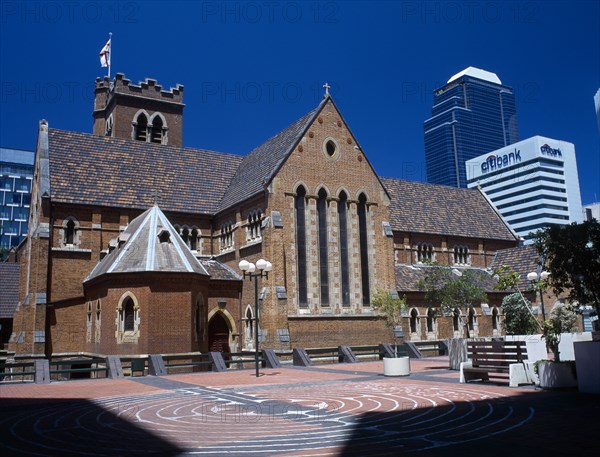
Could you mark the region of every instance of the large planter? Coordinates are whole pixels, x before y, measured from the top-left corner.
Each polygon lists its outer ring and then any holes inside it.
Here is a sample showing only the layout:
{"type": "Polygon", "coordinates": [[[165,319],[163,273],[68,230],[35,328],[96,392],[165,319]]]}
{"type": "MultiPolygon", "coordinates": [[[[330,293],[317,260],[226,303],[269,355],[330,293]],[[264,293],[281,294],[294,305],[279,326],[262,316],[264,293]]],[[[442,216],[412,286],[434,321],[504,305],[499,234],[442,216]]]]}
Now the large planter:
{"type": "Polygon", "coordinates": [[[383,358],[384,368],[384,376],[406,376],[410,374],[410,360],[408,356],[403,357],[389,358],[383,358]]]}
{"type": "Polygon", "coordinates": [[[572,363],[552,362],[543,362],[538,364],[538,371],[540,387],[547,389],[560,389],[577,387],[577,380],[574,375],[572,363]]]}
{"type": "Polygon", "coordinates": [[[449,369],[454,370],[460,370],[460,363],[468,361],[467,350],[467,340],[464,338],[453,338],[448,341],[449,363],[449,369]]]}
{"type": "Polygon", "coordinates": [[[574,352],[576,365],[578,388],[580,392],[596,394],[600,394],[600,341],[587,341],[583,342],[574,342],[574,352]]]}

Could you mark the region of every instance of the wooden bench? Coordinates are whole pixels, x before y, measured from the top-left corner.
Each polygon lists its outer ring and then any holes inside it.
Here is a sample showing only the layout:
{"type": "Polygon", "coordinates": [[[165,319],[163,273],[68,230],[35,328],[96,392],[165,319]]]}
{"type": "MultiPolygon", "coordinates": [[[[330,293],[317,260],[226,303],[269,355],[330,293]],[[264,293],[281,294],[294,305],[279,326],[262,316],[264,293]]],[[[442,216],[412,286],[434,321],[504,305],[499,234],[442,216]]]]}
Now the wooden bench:
{"type": "Polygon", "coordinates": [[[467,352],[469,361],[461,363],[460,368],[460,382],[463,383],[473,380],[489,381],[490,377],[499,377],[495,375],[508,375],[510,387],[515,387],[521,384],[531,384],[532,382],[527,374],[524,363],[527,359],[526,343],[523,341],[467,341],[467,352]]]}

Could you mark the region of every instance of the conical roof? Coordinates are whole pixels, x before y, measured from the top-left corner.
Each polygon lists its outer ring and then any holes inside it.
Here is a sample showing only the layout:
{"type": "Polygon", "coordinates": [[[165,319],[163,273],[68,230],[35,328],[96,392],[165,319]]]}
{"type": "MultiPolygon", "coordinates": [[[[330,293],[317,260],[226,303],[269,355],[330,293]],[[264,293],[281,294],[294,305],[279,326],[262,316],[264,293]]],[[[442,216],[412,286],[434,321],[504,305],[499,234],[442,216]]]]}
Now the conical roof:
{"type": "Polygon", "coordinates": [[[194,256],[160,208],[155,205],[133,220],[116,240],[111,240],[111,250],[105,258],[100,261],[83,282],[86,283],[105,274],[144,272],[196,273],[208,276],[208,272],[194,256]]]}

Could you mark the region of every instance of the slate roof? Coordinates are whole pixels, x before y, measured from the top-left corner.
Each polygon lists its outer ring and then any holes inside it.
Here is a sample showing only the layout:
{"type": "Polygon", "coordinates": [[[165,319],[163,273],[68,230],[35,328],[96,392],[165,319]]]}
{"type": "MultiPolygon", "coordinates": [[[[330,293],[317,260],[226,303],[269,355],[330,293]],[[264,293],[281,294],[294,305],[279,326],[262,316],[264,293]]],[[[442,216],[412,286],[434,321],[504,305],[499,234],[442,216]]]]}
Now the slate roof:
{"type": "MultiPolygon", "coordinates": [[[[425,277],[426,272],[429,267],[424,265],[417,265],[395,264],[396,287],[399,292],[415,292],[419,291],[418,282],[425,277]]],[[[486,273],[484,277],[485,279],[480,285],[488,292],[499,292],[493,288],[495,287],[497,281],[484,269],[478,269],[462,267],[454,267],[454,269],[462,272],[468,269],[474,269],[486,273]]]]}
{"type": "Polygon", "coordinates": [[[298,120],[253,150],[245,156],[229,186],[225,193],[219,209],[221,210],[231,207],[244,200],[262,191],[279,169],[319,112],[329,99],[328,96],[314,109],[298,120]]]}
{"type": "Polygon", "coordinates": [[[484,195],[477,189],[467,189],[387,178],[382,178],[382,182],[390,194],[392,199],[390,207],[391,219],[390,223],[393,230],[400,231],[506,240],[514,241],[518,239],[484,195]]]}
{"type": "Polygon", "coordinates": [[[153,205],[155,194],[158,203],[169,211],[206,214],[214,214],[224,193],[242,160],[241,156],[196,149],[155,144],[53,129],[49,129],[50,192],[53,201],[58,202],[145,209],[153,205]]]}
{"type": "Polygon", "coordinates": [[[521,280],[518,286],[522,289],[527,289],[530,287],[529,282],[527,279],[527,273],[534,271],[540,273],[541,269],[538,263],[540,257],[534,245],[530,244],[509,249],[505,249],[497,251],[491,265],[493,269],[501,267],[503,265],[508,265],[512,271],[516,271],[520,274],[521,280]]]}
{"type": "Polygon", "coordinates": [[[158,206],[153,206],[132,221],[119,236],[120,244],[100,261],[84,281],[85,283],[106,274],[138,272],[168,272],[193,273],[208,275],[206,270],[195,257],[181,238],[158,206]],[[168,242],[161,242],[160,234],[168,231],[168,242]]]}
{"type": "Polygon", "coordinates": [[[215,259],[200,259],[200,263],[206,270],[212,279],[221,280],[242,281],[243,277],[231,268],[215,259]]]}
{"type": "Polygon", "coordinates": [[[15,262],[0,262],[0,319],[12,319],[19,300],[20,272],[20,264],[15,262]]]}

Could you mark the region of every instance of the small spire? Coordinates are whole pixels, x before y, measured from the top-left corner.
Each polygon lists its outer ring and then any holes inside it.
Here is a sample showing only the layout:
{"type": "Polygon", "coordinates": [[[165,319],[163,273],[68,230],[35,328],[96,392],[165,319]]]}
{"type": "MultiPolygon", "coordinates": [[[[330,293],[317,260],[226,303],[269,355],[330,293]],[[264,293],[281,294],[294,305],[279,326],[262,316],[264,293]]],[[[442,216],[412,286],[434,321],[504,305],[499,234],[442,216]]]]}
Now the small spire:
{"type": "Polygon", "coordinates": [[[329,90],[331,86],[326,82],[325,83],[323,86],[324,89],[325,87],[325,91],[324,98],[330,96],[329,91],[329,90]]]}
{"type": "Polygon", "coordinates": [[[154,206],[158,206],[158,200],[160,196],[160,192],[157,190],[155,190],[151,195],[153,200],[153,204],[154,206]]]}

